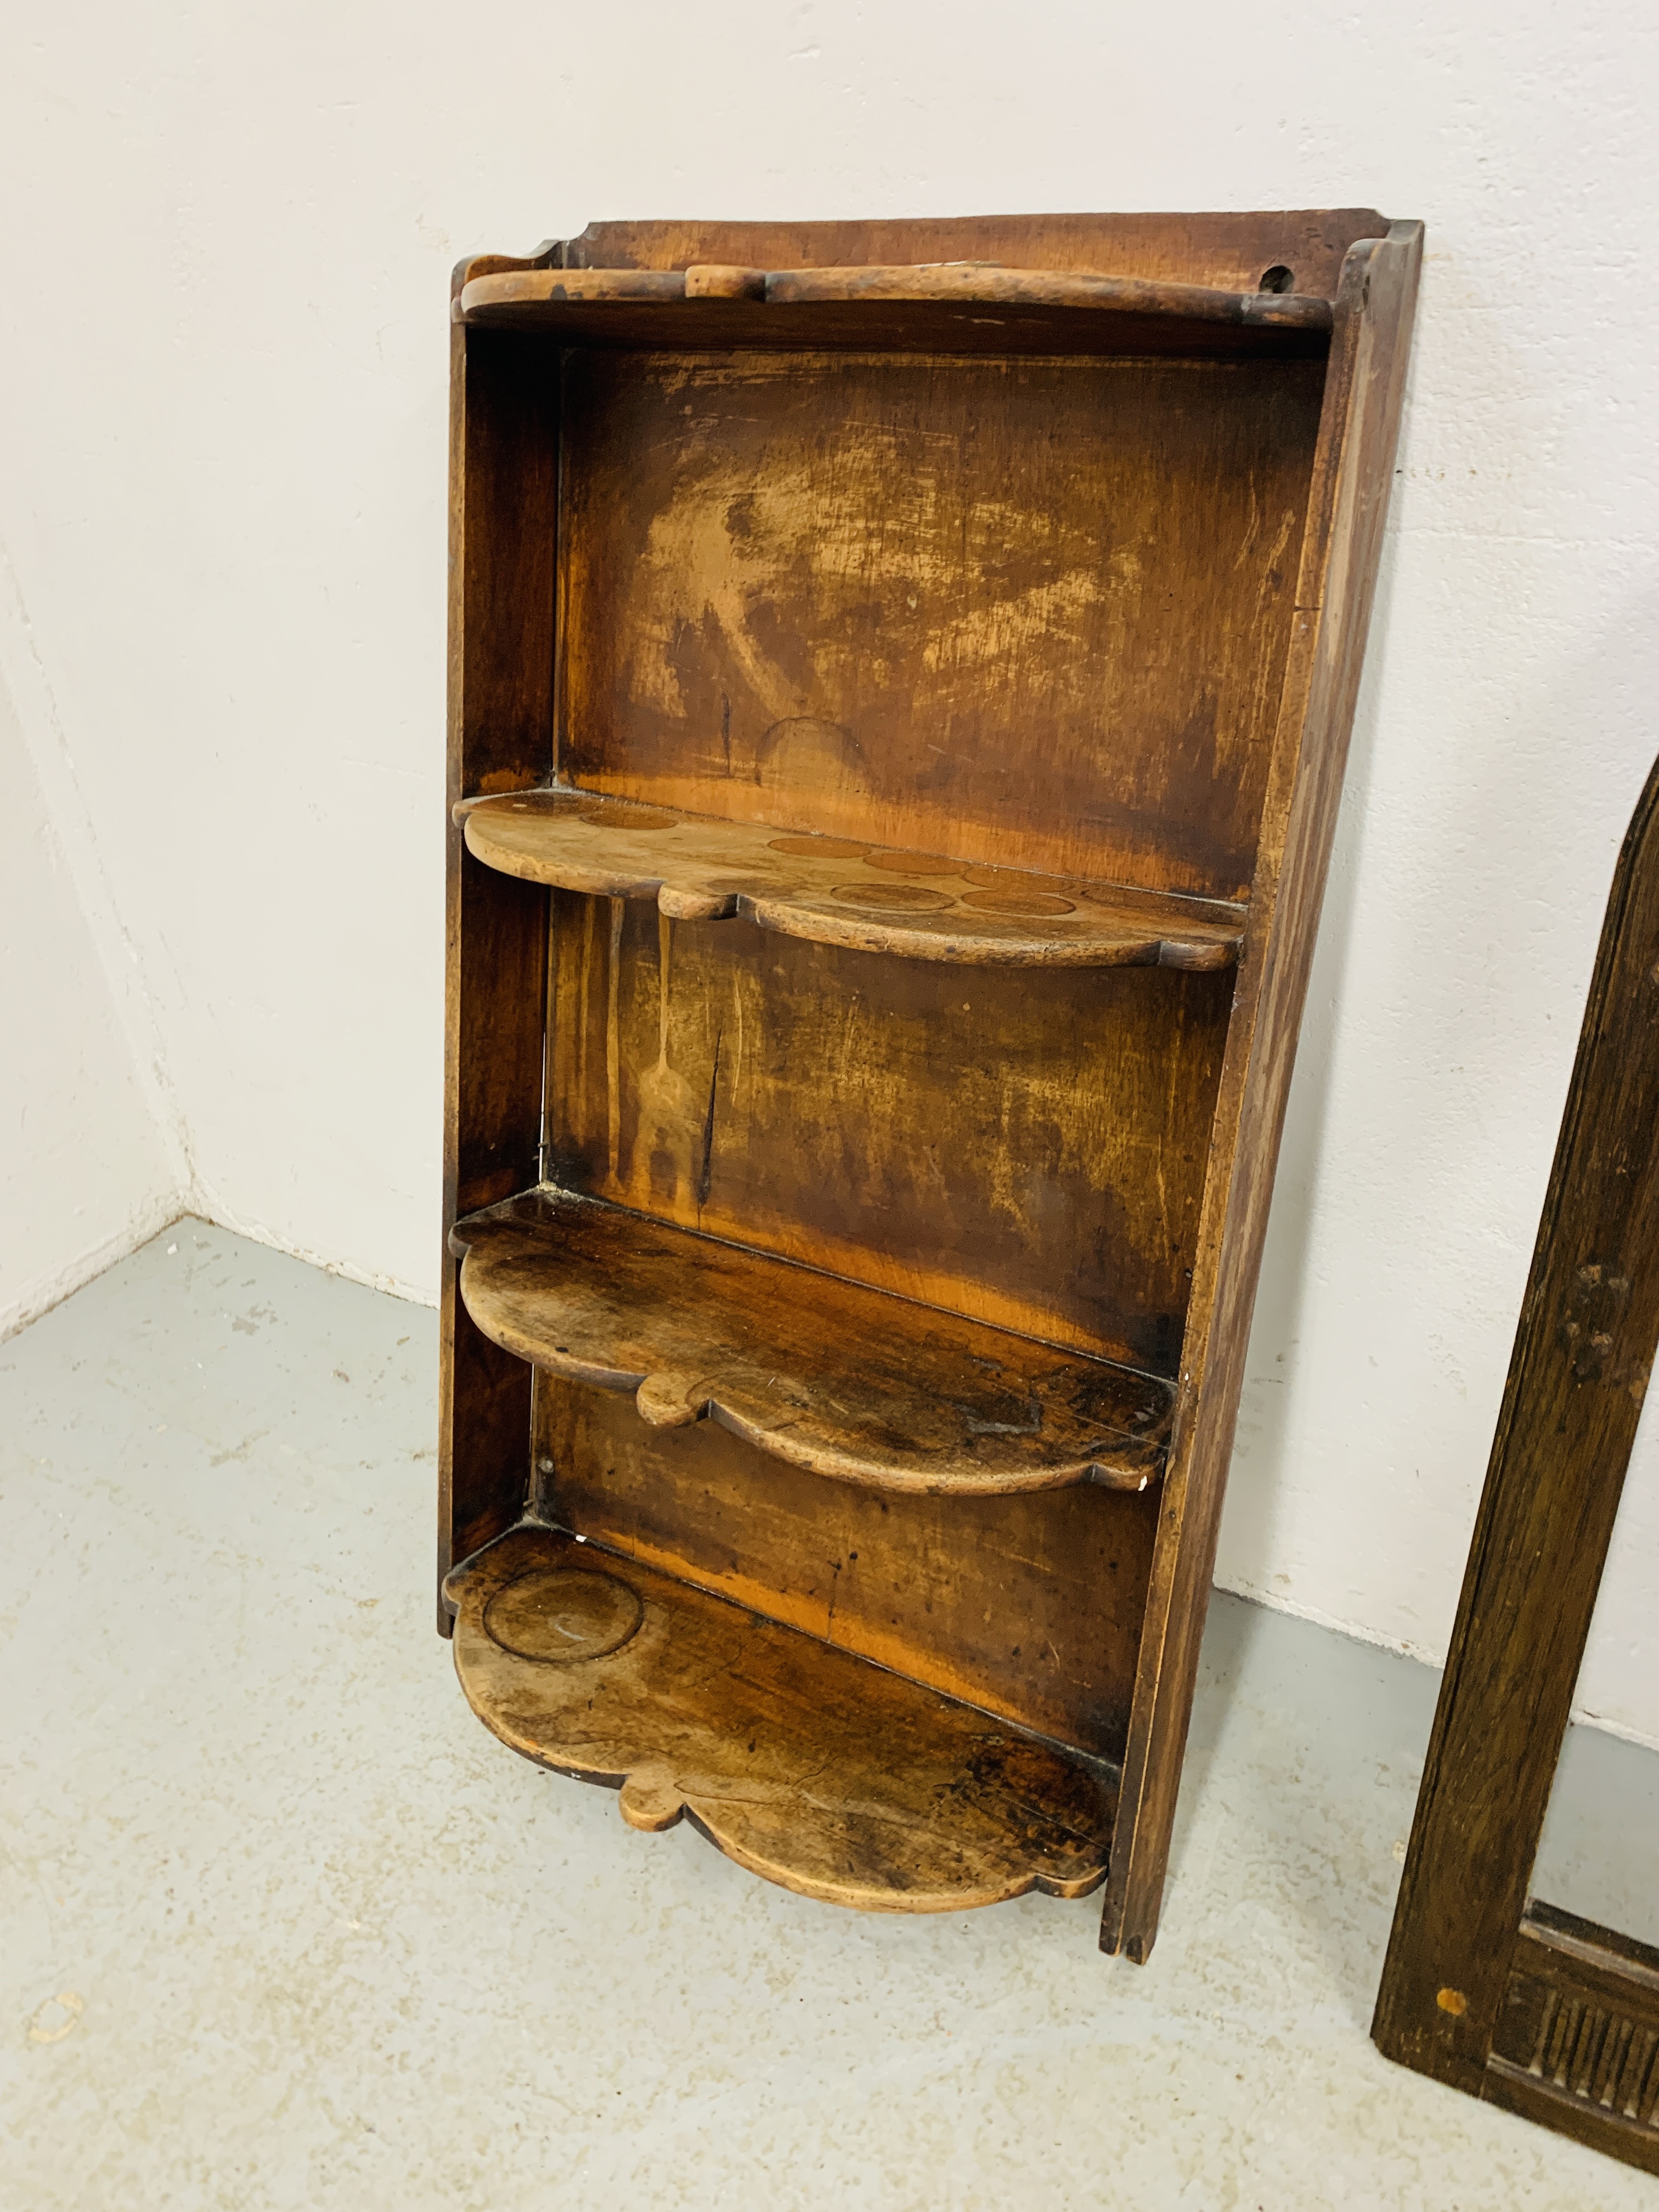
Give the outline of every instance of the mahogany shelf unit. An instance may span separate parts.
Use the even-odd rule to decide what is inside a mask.
[[[1381,547],[1422,233],[1361,210],[1266,215],[1029,217],[834,224],[605,223],[525,258],[476,257],[453,283],[449,914],[440,1613],[469,1700],[504,1741],[548,1766],[612,1784],[636,1827],[690,1820],[742,1864],[804,1893],[869,1909],[933,1910],[1106,1886],[1102,1944],[1144,1960],[1153,1940],[1270,1189]]]

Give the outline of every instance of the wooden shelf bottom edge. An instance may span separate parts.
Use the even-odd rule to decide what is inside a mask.
[[[553,1528],[524,1523],[453,1571],[444,1592],[457,1611],[453,1646],[458,1677],[474,1712],[507,1745],[548,1768],[618,1788],[623,1819],[639,1830],[661,1832],[686,1818],[726,1856],[761,1876],[805,1895],[861,1910],[930,1912],[978,1907],[1036,1891],[1068,1899],[1085,1895],[1104,1879],[1117,1803],[1112,1768],[741,1607]]]

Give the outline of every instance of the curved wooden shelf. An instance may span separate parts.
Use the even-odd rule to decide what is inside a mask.
[[[456,808],[469,850],[488,866],[528,880],[611,897],[653,897],[663,914],[678,918],[747,918],[763,927],[816,942],[938,961],[1017,966],[1158,965],[1192,970],[1232,966],[1243,935],[1244,908],[1231,904],[873,847],[864,843],[677,812],[566,787],[506,793],[462,801]]]
[[[1333,327],[1333,302],[1325,295],[1231,290],[1082,270],[1028,270],[974,262],[775,270],[706,264],[679,270],[527,267],[483,270],[462,286],[454,313],[463,322],[557,330],[577,340],[678,347],[863,345],[998,351],[1303,351],[1324,345]]]
[[[1057,1489],[1089,1480],[1140,1491],[1162,1470],[1173,1405],[1172,1386],[1160,1379],[649,1219],[608,1204],[544,1186],[460,1220],[450,1235],[467,1311],[485,1335],[518,1357],[574,1381],[634,1394],[641,1417],[654,1426],[678,1426],[711,1417],[764,1452],[827,1476],[916,1492],[977,1494]]]
[[[453,1656],[471,1709],[501,1741],[540,1765],[619,1788],[622,1816],[638,1830],[665,1831],[685,1816],[728,1857],[788,1889],[860,1910],[936,1911],[989,1905],[1035,1889],[1068,1899],[1088,1893],[1105,1875],[1118,1790],[1113,1770],[793,1630],[551,1529],[522,1525],[453,1571],[444,1589],[456,1611]]]

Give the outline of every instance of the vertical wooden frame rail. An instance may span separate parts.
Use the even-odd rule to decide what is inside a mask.
[[[1021,1893],[1104,1894],[1102,1947],[1144,1961],[1154,1939],[1267,1214],[1379,560],[1421,251],[1421,227],[1356,210],[813,224],[621,223],[458,270],[453,288],[449,915],[440,1612],[474,1709],[503,1740],[545,1765],[619,1787],[623,1819],[651,1829],[688,1817],[732,1857],[792,1887],[869,1909],[942,1910]]]
[[[483,867],[466,852],[452,810],[464,793],[539,783],[553,771],[551,703],[557,392],[537,356],[512,337],[453,325],[451,367],[444,1225],[538,1181],[540,1158],[548,894]],[[532,1371],[481,1334],[456,1294],[457,1268],[446,1253],[441,1275],[438,1574],[504,1532],[521,1513],[528,1473]],[[439,1596],[439,1632],[450,1635],[453,1615]]]
[[[1659,767],[1654,769],[1633,817],[1615,874],[1434,1723],[1373,2025],[1373,2039],[1390,2058],[1659,2174],[1659,1951],[1529,1897],[1530,1880],[1659,1333]]]
[[[1123,1790],[1103,1918],[1102,1948],[1144,1960],[1155,1936],[1276,1164],[1352,727],[1392,477],[1421,258],[1422,225],[1395,222],[1382,238],[1356,242],[1342,264],[1314,476],[1250,913],[1218,1107],[1176,1417],[1140,1656]]]

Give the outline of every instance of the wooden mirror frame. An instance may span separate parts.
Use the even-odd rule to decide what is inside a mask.
[[[1659,2174],[1659,1950],[1532,1898],[1531,1877],[1659,1333],[1659,765],[1653,769],[1632,821],[1615,875],[1429,1748],[1371,2033],[1387,2057],[1639,2167]]]

